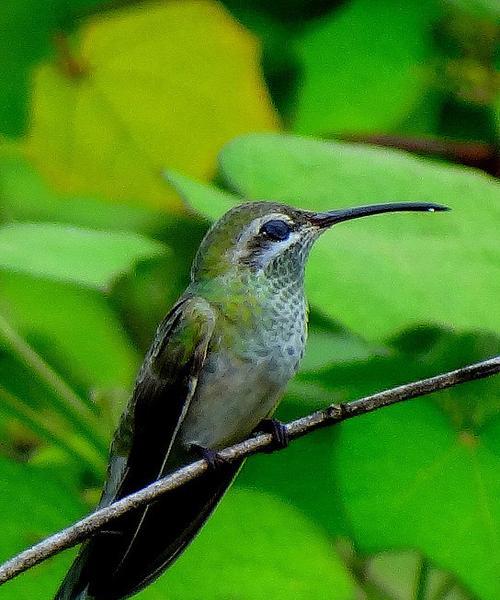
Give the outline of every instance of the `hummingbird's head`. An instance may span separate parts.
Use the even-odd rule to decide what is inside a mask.
[[[242,204],[231,209],[212,226],[201,243],[193,264],[192,277],[194,281],[210,279],[224,274],[236,269],[248,270],[252,272],[263,272],[273,276],[286,272],[287,276],[292,272],[300,276],[303,272],[306,260],[313,242],[326,230],[336,223],[362,217],[386,212],[409,211],[426,211],[430,212],[448,210],[445,206],[428,203],[391,203],[356,207],[325,212],[315,212],[298,209],[280,203],[260,201]]]

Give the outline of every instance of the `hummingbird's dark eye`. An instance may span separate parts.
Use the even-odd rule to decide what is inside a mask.
[[[269,238],[275,241],[282,241],[286,240],[289,236],[291,231],[291,226],[286,222],[282,220],[278,219],[268,221],[261,226],[260,233]]]

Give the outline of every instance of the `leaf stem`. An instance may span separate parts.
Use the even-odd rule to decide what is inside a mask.
[[[69,456],[75,460],[79,465],[83,465],[96,476],[97,480],[101,480],[106,465],[101,455],[97,453],[93,447],[88,448],[88,451],[84,451],[78,446],[73,444],[62,435],[57,427],[46,421],[39,413],[28,406],[20,399],[1,386],[0,387],[0,410],[15,418],[27,426],[39,436],[47,441],[52,443],[60,448]]]
[[[427,594],[427,590],[429,581],[429,577],[431,569],[430,563],[426,557],[421,556],[417,565],[415,580],[415,584],[413,596],[413,600],[425,600]]]
[[[108,443],[106,435],[98,418],[83,401],[66,383],[36,352],[10,325],[4,317],[0,314],[0,341],[9,351],[32,371],[53,393],[52,402],[53,408],[79,431],[93,444],[103,457],[107,457],[108,449]]]

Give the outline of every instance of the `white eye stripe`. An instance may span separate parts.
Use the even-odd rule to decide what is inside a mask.
[[[232,256],[231,261],[235,264],[243,264],[252,265],[257,268],[263,268],[275,257],[279,254],[285,252],[288,247],[296,243],[301,236],[292,219],[286,215],[277,212],[268,214],[255,219],[241,232],[236,244],[231,251]],[[273,222],[280,221],[284,226],[289,228],[288,235],[283,239],[276,239],[264,234],[262,230],[266,224]]]

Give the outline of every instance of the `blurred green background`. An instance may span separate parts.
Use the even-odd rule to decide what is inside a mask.
[[[284,419],[500,353],[500,189],[498,184],[500,115],[500,6],[496,0],[344,0],[258,0],[133,2],[124,0],[3,0],[0,17],[0,561],[80,517],[95,507],[103,477],[109,439],[156,325],[186,285],[192,256],[209,223],[242,198],[273,199],[316,210],[383,201],[436,201],[453,207],[451,214],[397,215],[344,225],[322,238],[312,254],[306,279],[312,320],[307,355],[278,412]],[[500,599],[500,385],[492,378],[384,410],[307,437],[280,454],[253,457],[198,538],[175,565],[137,598],[192,600],[322,599],[343,600],[494,600]],[[50,599],[74,554],[70,550],[0,587],[0,599]]]

